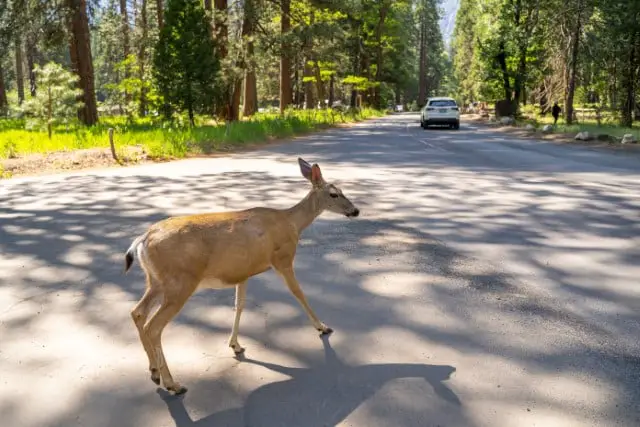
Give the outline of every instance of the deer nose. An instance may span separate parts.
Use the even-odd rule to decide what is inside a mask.
[[[358,217],[360,212],[358,208],[355,208],[353,211],[346,215],[349,217]]]

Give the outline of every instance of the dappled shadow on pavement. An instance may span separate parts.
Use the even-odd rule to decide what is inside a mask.
[[[168,215],[265,205],[282,208],[298,201],[308,190],[294,163],[298,153],[320,163],[328,179],[338,178],[346,195],[361,208],[362,218],[351,221],[326,213],[304,233],[296,263],[299,278],[314,310],[335,330],[336,350],[346,361],[338,361],[325,341],[326,361],[322,362],[304,337],[314,334],[302,310],[271,271],[251,280],[239,336],[249,360],[232,362],[225,342],[231,327],[233,290],[207,291],[193,296],[162,339],[174,376],[191,389],[185,398],[165,398],[173,423],[179,427],[219,425],[334,425],[355,416],[361,426],[378,419],[385,425],[420,425],[420,417],[448,420],[450,425],[481,425],[468,409],[501,408],[524,410],[533,405],[578,424],[587,418],[633,424],[638,416],[640,362],[637,339],[640,298],[635,286],[638,230],[635,178],[602,176],[601,182],[583,182],[574,175],[477,166],[469,156],[455,166],[445,155],[427,153],[416,140],[391,141],[385,125],[329,133],[313,141],[254,154],[275,167],[186,174],[91,174],[12,183],[0,197],[0,333],[3,342],[0,369],[7,374],[0,412],[10,425],[35,426],[106,425],[174,425],[154,422],[166,405],[150,392],[145,360],[128,312],[144,290],[140,268],[123,277],[123,254],[133,238],[151,223]],[[485,262],[490,253],[512,269]],[[559,382],[580,383],[564,394]],[[591,396],[590,408],[585,408],[584,395]],[[6,393],[13,388],[22,390],[13,397]],[[405,378],[420,378],[422,383],[406,382]],[[402,126],[391,127],[391,132],[402,132]]]
[[[242,407],[219,412],[194,420],[186,408],[182,397],[169,395],[165,390],[159,388],[158,392],[166,404],[176,427],[201,427],[246,425],[255,426],[305,426],[309,427],[336,426],[389,382],[403,378],[421,379],[428,383],[434,393],[415,386],[412,394],[406,393],[404,397],[409,399],[402,413],[398,414],[394,407],[376,406],[377,418],[399,425],[418,425],[436,414],[448,414],[447,421],[455,425],[468,425],[457,409],[460,404],[458,397],[444,384],[456,369],[452,367],[421,364],[376,364],[357,366],[350,366],[343,363],[336,357],[326,337],[322,339],[325,347],[326,363],[310,368],[292,368],[273,363],[249,359],[244,361],[284,375],[288,379],[270,383],[251,392]]]

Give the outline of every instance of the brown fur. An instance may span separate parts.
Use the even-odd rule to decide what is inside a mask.
[[[238,354],[244,351],[237,338],[241,313],[244,307],[247,280],[272,268],[276,270],[305,311],[314,327],[324,334],[333,331],[319,320],[307,302],[294,273],[293,264],[300,235],[325,209],[351,217],[359,216],[359,211],[334,185],[326,183],[317,164],[311,165],[299,158],[301,174],[311,182],[312,188],[303,200],[289,209],[258,207],[240,211],[209,213],[168,218],[152,225],[145,233],[134,240],[125,256],[125,271],[129,270],[136,254],[146,275],[146,292],[131,313],[142,343],[148,357],[152,380],[158,385],[161,379],[167,389],[176,393],[184,393],[186,389],[173,380],[165,360],[160,339],[163,329],[182,308],[190,296],[200,288],[219,289],[229,287],[236,287],[235,319],[228,345]],[[159,302],[161,307],[149,317],[152,307]]]

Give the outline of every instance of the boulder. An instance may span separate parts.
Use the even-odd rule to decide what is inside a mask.
[[[500,119],[500,123],[503,125],[508,126],[515,124],[515,120],[511,117],[501,117]]]
[[[637,140],[633,134],[625,134],[622,139],[621,142],[622,144],[633,143],[637,143]]]
[[[544,126],[542,130],[545,133],[551,133],[553,130],[553,126],[549,124],[548,124]]]
[[[586,141],[588,141],[592,139],[592,137],[588,131],[582,131],[584,132],[580,132],[575,136],[575,140]]]
[[[536,127],[535,126],[531,124],[527,124],[525,127],[526,130],[529,131],[535,131]]]

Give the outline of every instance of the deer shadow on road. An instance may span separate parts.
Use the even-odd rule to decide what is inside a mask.
[[[269,383],[251,392],[246,399],[243,407],[225,410],[194,420],[188,411],[182,396],[173,396],[163,389],[158,389],[158,393],[167,406],[169,412],[177,427],[246,426],[299,426],[312,427],[335,426],[342,422],[360,406],[391,381],[412,378],[423,379],[431,386],[434,396],[417,386],[406,387],[392,396],[405,398],[410,389],[419,391],[408,397],[414,405],[408,405],[404,399],[387,400],[382,407],[376,405],[376,417],[389,418],[400,425],[423,424],[422,420],[429,419],[433,416],[444,417],[451,423],[468,425],[461,411],[462,405],[458,397],[445,383],[456,370],[453,366],[441,365],[392,363],[351,366],[340,360],[331,346],[328,337],[322,337],[326,362],[309,368],[288,367],[273,363],[242,357],[243,363],[251,363],[290,377],[283,381]]]

